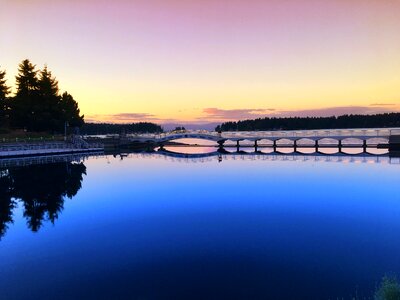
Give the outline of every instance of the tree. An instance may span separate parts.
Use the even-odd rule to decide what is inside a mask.
[[[68,123],[70,127],[81,127],[84,123],[84,116],[80,114],[80,110],[78,106],[78,103],[74,100],[72,96],[66,92],[64,92],[61,97],[60,105],[61,109],[62,120]]]
[[[18,70],[18,75],[16,76],[17,90],[17,98],[18,96],[27,95],[31,95],[31,94],[39,89],[39,82],[37,76],[38,71],[36,69],[36,65],[33,65],[28,59],[24,59],[19,65]]]
[[[7,124],[6,123],[7,116],[8,110],[8,96],[10,88],[6,85],[6,80],[5,78],[6,72],[0,70],[0,127],[2,127]]]
[[[84,121],[83,116],[80,115],[80,111],[77,103],[70,94],[66,93],[60,96],[59,91],[58,82],[46,66],[41,70],[37,70],[35,65],[31,63],[27,58],[19,64],[16,80],[17,89],[16,95],[11,102],[11,126],[18,128],[24,128],[31,131],[63,132],[65,122],[68,122],[71,127],[79,127],[83,125]]]
[[[13,224],[13,210],[16,206],[16,202],[13,198],[12,180],[7,172],[3,168],[0,172],[4,172],[3,176],[0,176],[0,240],[4,235],[8,228],[9,224]]]
[[[45,65],[45,67],[40,72],[40,77],[38,82],[40,94],[43,97],[58,97],[59,93],[58,82],[54,76],[53,78],[51,71],[48,70],[47,65]]]
[[[13,126],[18,127],[23,127],[29,129],[34,129],[35,119],[35,102],[39,100],[39,82],[37,76],[38,71],[36,70],[36,66],[31,63],[28,59],[24,59],[19,65],[18,70],[18,75],[16,76],[16,80],[17,90],[16,95],[11,103],[12,114],[11,118],[11,122]]]
[[[49,72],[46,65],[43,70],[40,71],[39,76],[38,84],[39,88],[39,97],[34,104],[34,108],[36,117],[35,128],[41,131],[56,131],[59,129],[61,113],[60,100],[59,93],[58,82],[52,75],[50,71]]]

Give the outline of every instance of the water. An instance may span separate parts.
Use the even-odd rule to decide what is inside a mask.
[[[0,174],[0,233],[0,299],[11,299],[343,299],[349,299],[353,296],[372,298],[377,284],[384,274],[400,272],[400,196],[398,183],[400,163],[387,157],[327,157],[276,156],[232,155],[200,157],[195,159],[154,154],[91,157],[81,161],[3,168]],[[198,149],[189,149],[187,153],[197,153]]]

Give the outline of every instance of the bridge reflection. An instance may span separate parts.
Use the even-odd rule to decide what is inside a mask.
[[[209,152],[201,153],[182,153],[161,148],[160,149],[148,152],[125,153],[121,155],[121,158],[143,158],[166,159],[176,162],[183,162],[192,163],[217,161],[219,162],[233,160],[252,160],[275,161],[303,161],[357,163],[377,163],[400,164],[400,157],[397,155],[390,155],[386,152],[381,154],[376,154],[365,152],[350,154],[340,152],[332,153],[332,154],[320,152],[304,153],[297,151],[289,153],[273,152],[269,152],[253,151],[255,152],[238,151],[230,152],[223,148]]]

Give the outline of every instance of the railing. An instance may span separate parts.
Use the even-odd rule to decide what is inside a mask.
[[[7,137],[0,138],[0,144],[9,143],[23,143],[42,142],[48,142],[63,141],[65,137],[61,136],[50,136],[52,137],[46,136],[48,137],[17,137],[11,138]]]
[[[83,140],[75,140],[71,143],[61,142],[53,142],[33,143],[29,143],[7,144],[0,144],[0,152],[7,152],[26,151],[49,150],[53,149],[54,150],[63,150],[86,149],[103,149],[105,145],[98,143],[89,143]]]
[[[382,129],[342,129],[320,130],[304,130],[282,131],[253,131],[223,132],[222,137],[226,138],[253,137],[251,138],[258,137],[311,137],[354,137],[364,136],[367,137],[384,137],[386,138],[396,133],[400,134],[400,129],[396,128],[386,128]]]
[[[206,136],[219,137],[227,139],[232,138],[250,138],[287,137],[361,137],[378,137],[387,138],[392,135],[400,135],[400,128],[379,128],[375,129],[365,128],[355,129],[343,129],[301,130],[279,131],[235,131],[218,133],[214,131],[198,130],[193,130],[174,132],[170,132],[158,134],[132,134],[126,135],[127,138],[156,139],[160,139],[177,136],[178,137],[186,135],[201,135]]]

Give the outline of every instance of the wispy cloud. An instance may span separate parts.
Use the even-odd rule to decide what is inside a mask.
[[[370,104],[370,106],[394,106],[397,104],[391,103],[374,103]]]
[[[117,113],[115,114],[99,114],[86,116],[85,119],[88,122],[102,122],[121,123],[144,122],[148,121],[151,122],[159,122],[161,119],[150,113]]]
[[[276,110],[272,108],[240,109],[229,109],[209,108],[203,109],[204,116],[197,119],[220,120],[231,120],[235,119],[254,118],[270,114]]]

